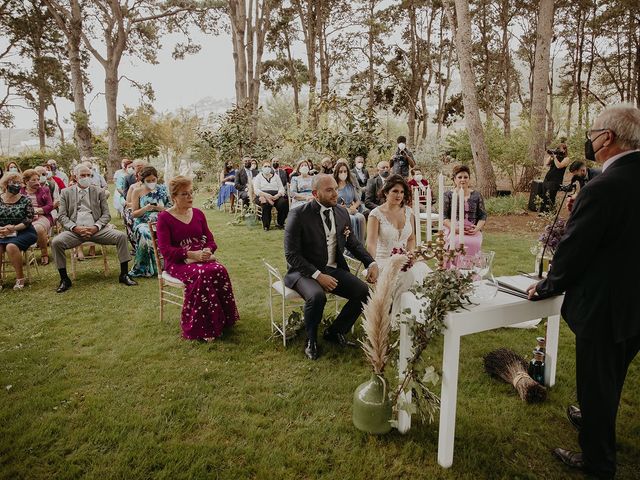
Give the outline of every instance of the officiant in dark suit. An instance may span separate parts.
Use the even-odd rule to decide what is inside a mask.
[[[318,359],[317,330],[322,318],[327,292],[349,299],[334,321],[325,331],[323,336],[324,340],[343,346],[356,346],[353,342],[346,340],[345,335],[352,327],[360,314],[369,294],[367,285],[351,273],[344,257],[345,246],[368,270],[367,282],[376,282],[378,274],[378,268],[373,259],[351,231],[349,212],[344,208],[337,205],[338,196],[337,183],[331,175],[321,174],[314,177],[311,191],[316,199],[292,210],[286,223],[284,243],[285,255],[289,268],[284,280],[286,286],[295,290],[305,299],[304,317],[307,334],[305,349],[306,356],[313,360]]]
[[[579,407],[570,406],[567,412],[569,419],[579,430],[579,442],[582,452],[573,452],[558,447],[553,452],[568,466],[581,469],[599,478],[613,478],[616,470],[616,417],[628,367],[640,349],[640,303],[637,298],[640,287],[640,250],[634,244],[640,233],[640,211],[637,207],[637,182],[640,177],[640,110],[630,105],[616,105],[607,108],[600,114],[587,134],[585,158],[603,163],[603,172],[586,184],[577,197],[563,237],[554,256],[551,269],[546,279],[531,287],[530,298],[536,299],[566,292],[561,313],[576,336],[576,384]]]

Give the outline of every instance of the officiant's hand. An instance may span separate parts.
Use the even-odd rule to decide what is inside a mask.
[[[378,266],[375,263],[368,266],[367,273],[366,281],[369,283],[376,283],[378,278],[379,272]]]
[[[321,273],[317,276],[316,280],[325,291],[330,292],[334,290],[338,286],[338,282],[335,278],[331,276],[326,274]]]
[[[532,300],[537,299],[538,295],[537,290],[536,292],[537,282],[536,284],[532,284],[528,289],[527,292],[529,301],[530,300]]]

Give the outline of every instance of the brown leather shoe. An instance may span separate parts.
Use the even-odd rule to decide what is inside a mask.
[[[552,453],[558,458],[566,465],[572,468],[580,469],[584,469],[584,465],[582,456],[582,452],[573,452],[565,449],[559,448],[555,448]]]
[[[573,426],[579,431],[580,431],[582,423],[581,411],[579,407],[570,404],[567,408],[567,417]]]

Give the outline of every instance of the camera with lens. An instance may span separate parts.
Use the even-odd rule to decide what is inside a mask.
[[[547,154],[552,155],[559,158],[564,158],[566,155],[564,151],[558,148],[553,150],[547,149],[546,152]]]

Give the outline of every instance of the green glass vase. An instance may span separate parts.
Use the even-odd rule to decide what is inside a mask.
[[[387,396],[387,392],[386,383],[383,377],[372,373],[371,378],[357,387],[354,393],[353,400],[353,424],[360,430],[372,434],[383,434],[387,433],[391,430],[392,406]]]

